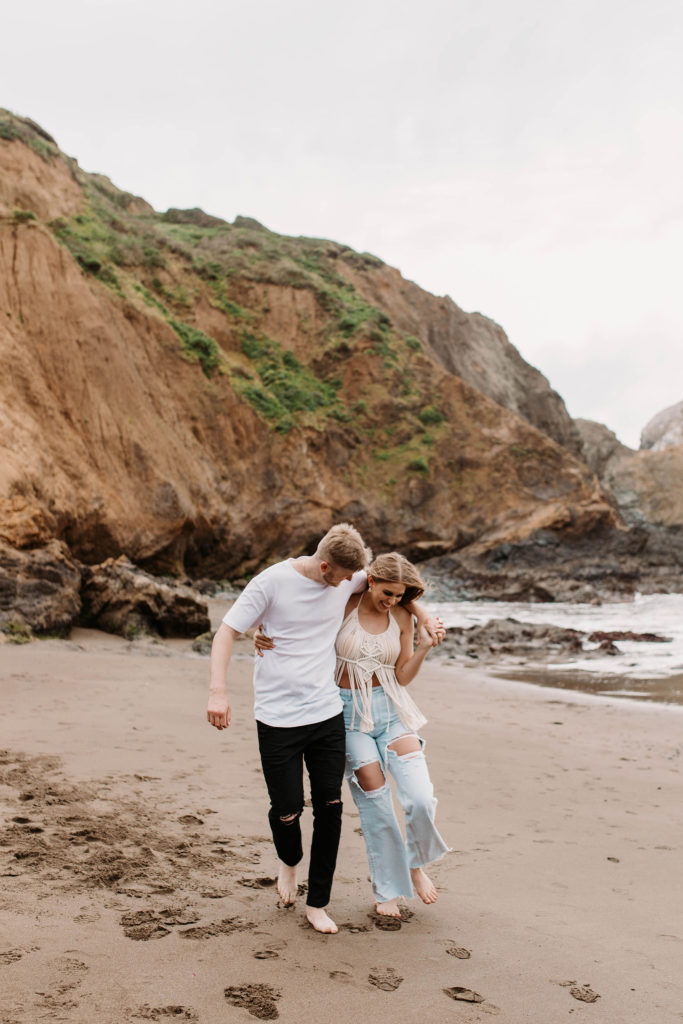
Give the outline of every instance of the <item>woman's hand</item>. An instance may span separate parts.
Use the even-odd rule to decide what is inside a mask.
[[[254,642],[256,653],[258,657],[263,657],[265,651],[272,650],[275,646],[273,640],[264,633],[262,624],[261,623],[254,634]]]
[[[418,631],[418,645],[433,647],[437,646],[442,642],[445,637],[445,628],[441,619],[437,616],[431,616],[419,624]]]

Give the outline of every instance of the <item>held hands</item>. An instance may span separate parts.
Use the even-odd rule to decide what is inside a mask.
[[[262,623],[254,634],[254,642],[256,653],[258,657],[263,657],[265,651],[274,649],[274,641],[263,632]]]
[[[424,647],[436,647],[444,640],[446,631],[442,621],[439,616],[429,616],[424,622],[420,623],[418,630],[418,645]]]
[[[210,724],[221,730],[226,728],[230,725],[231,717],[231,709],[226,697],[218,695],[210,694],[207,709],[207,719]]]

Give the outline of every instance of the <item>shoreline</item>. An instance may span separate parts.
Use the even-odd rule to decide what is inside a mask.
[[[0,647],[4,684],[2,815],[3,924],[0,928],[0,963],[7,1024],[30,1024],[45,1015],[79,1024],[175,1019],[210,1024],[218,1020],[276,1019],[313,1022],[334,1015],[341,1023],[372,1017],[380,1024],[419,1014],[433,1021],[480,1022],[497,1015],[506,1024],[560,1024],[570,1011],[607,1024],[667,1024],[680,1019],[683,898],[678,874],[683,838],[679,817],[683,787],[679,720],[668,705],[601,697],[497,679],[490,671],[429,660],[411,689],[426,717],[427,756],[439,803],[436,822],[453,851],[430,870],[441,896],[434,907],[408,900],[411,916],[396,932],[377,929],[356,808],[344,792],[344,825],[331,911],[341,934],[325,937],[304,926],[303,908],[279,909],[272,882],[275,870],[251,709],[251,643],[238,641],[232,678],[233,727],[219,734],[205,723],[208,664],[186,641],[132,642],[96,631],[76,630],[69,640]],[[481,994],[483,1003],[454,1002],[445,990],[459,987]],[[588,985],[600,998],[588,1005],[570,993]],[[305,836],[310,828],[310,809],[304,812]]]

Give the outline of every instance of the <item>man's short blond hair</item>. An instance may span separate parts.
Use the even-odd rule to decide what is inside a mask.
[[[366,568],[372,558],[372,551],[366,547],[358,530],[349,523],[340,523],[332,527],[319,542],[316,554],[318,558],[338,567],[354,572]]]

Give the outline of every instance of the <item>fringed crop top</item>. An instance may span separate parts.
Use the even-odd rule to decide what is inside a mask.
[[[382,634],[369,634],[360,624],[357,605],[344,620],[336,640],[336,683],[340,683],[345,668],[347,669],[353,704],[351,728],[354,727],[356,715],[360,717],[360,732],[369,732],[373,729],[372,711],[372,682],[374,674],[407,730],[413,731],[422,727],[426,720],[405,688],[398,683],[395,673],[395,665],[400,653],[400,628],[394,616],[388,612],[389,625]]]

